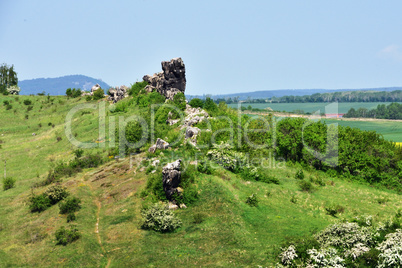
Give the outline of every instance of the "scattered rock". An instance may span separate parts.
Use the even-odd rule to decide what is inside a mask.
[[[175,58],[169,61],[164,61],[161,63],[163,71],[155,74],[153,76],[149,75],[145,75],[142,79],[150,84],[144,89],[148,92],[152,92],[154,89],[162,95],[168,99],[173,100],[174,95],[180,92],[184,93],[186,85],[185,70],[185,66],[181,58]]]
[[[158,138],[155,144],[157,149],[164,150],[168,148],[169,147],[169,143],[159,138]]]
[[[181,173],[180,169],[181,165],[181,159],[179,159],[171,163],[169,163],[163,167],[162,172],[163,179],[162,180],[163,186],[167,199],[171,201],[174,193],[180,193],[177,189],[179,186],[181,178]]]
[[[155,153],[156,149],[156,145],[155,144],[151,146],[148,150],[148,152],[153,153]]]
[[[151,165],[156,167],[157,166],[160,164],[160,160],[156,159],[158,160],[154,160],[151,164]]]
[[[32,133],[32,136],[36,136],[36,133]]]
[[[199,134],[200,130],[199,128],[195,127],[190,127],[190,126],[186,128],[185,139],[188,139],[195,140],[197,135]]]
[[[150,153],[155,153],[156,149],[163,150],[168,149],[169,147],[169,143],[159,138],[158,138],[155,144],[151,146],[148,150]]]
[[[178,206],[182,209],[187,208],[187,206],[183,203]]]
[[[108,93],[109,97],[108,98],[109,101],[113,101],[113,103],[115,103],[123,99],[124,98],[128,97],[128,92],[129,88],[126,86],[122,85],[122,86],[108,89]]]
[[[177,205],[171,202],[169,202],[168,205],[169,210],[175,210],[179,208]]]

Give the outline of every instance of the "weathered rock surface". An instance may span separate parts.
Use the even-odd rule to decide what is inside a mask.
[[[112,88],[110,88],[108,92],[109,97],[108,98],[109,101],[113,101],[113,103],[115,103],[119,101],[128,96],[128,92],[129,88],[127,86],[121,85],[123,86]]]
[[[169,147],[169,143],[159,138],[155,141],[157,142],[149,148],[148,151],[151,153],[155,153],[155,152],[157,149],[162,150],[168,149]]]
[[[199,128],[195,127],[187,127],[185,135],[186,140],[187,139],[193,139],[199,134],[200,130]]]
[[[185,70],[185,66],[181,58],[175,58],[169,61],[164,61],[161,63],[163,71],[152,75],[145,75],[142,79],[150,84],[144,89],[148,92],[150,92],[154,89],[162,95],[168,99],[173,100],[174,95],[180,92],[184,93],[186,85]]]
[[[180,193],[180,190],[178,190],[181,178],[181,173],[180,169],[181,165],[181,159],[179,159],[175,161],[171,163],[169,163],[163,167],[162,172],[163,179],[162,180],[163,186],[166,196],[168,200],[172,201],[172,196],[176,193]]]
[[[93,95],[93,93],[97,90],[101,88],[102,87],[98,84],[95,84],[91,89],[91,95]]]

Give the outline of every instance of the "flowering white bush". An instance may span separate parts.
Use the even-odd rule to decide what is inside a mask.
[[[351,256],[353,259],[354,260],[366,252],[370,251],[370,248],[361,243],[357,243],[352,249],[346,251],[345,253],[345,257],[347,257]]]
[[[338,246],[342,247],[346,249],[350,249],[359,243],[368,246],[373,244],[373,231],[371,227],[361,227],[356,223],[345,222],[347,223],[337,223],[329,226],[325,229],[316,235],[315,237],[320,244],[324,246]]]
[[[329,267],[338,268],[345,267],[344,264],[344,259],[338,256],[337,254],[337,250],[333,248],[327,248],[322,250],[312,249],[311,249],[306,252],[310,255],[310,259],[308,264],[306,267],[312,268],[321,267]]]
[[[294,259],[295,259],[299,256],[296,253],[295,247],[294,245],[290,245],[288,248],[284,249],[284,250],[280,255],[281,260],[282,264],[287,265],[291,265]]]
[[[385,236],[386,240],[381,243],[377,248],[381,252],[379,255],[379,263],[378,268],[395,267],[402,267],[402,229],[397,229],[395,233],[391,233]]]
[[[17,85],[13,85],[15,86],[11,86],[7,88],[7,92],[10,94],[15,95],[19,95],[20,89]]]

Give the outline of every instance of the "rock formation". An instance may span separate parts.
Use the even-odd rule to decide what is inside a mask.
[[[95,84],[91,89],[91,95],[93,95],[93,93],[97,90],[101,88],[102,87],[98,84]]]
[[[113,101],[113,103],[115,103],[128,96],[128,92],[129,88],[123,85],[123,86],[112,88],[109,89],[108,92],[109,97],[108,98],[109,101]]]
[[[151,146],[148,150],[150,153],[155,153],[156,149],[163,150],[168,149],[169,145],[169,143],[159,138],[158,138],[155,144]]]
[[[173,100],[174,95],[180,92],[184,93],[186,85],[185,70],[185,66],[181,58],[175,58],[169,61],[164,61],[161,63],[163,71],[155,74],[153,76],[149,75],[145,75],[142,79],[150,84],[145,88],[148,93],[155,89],[162,95],[169,99]]]
[[[179,159],[171,163],[169,163],[163,167],[162,171],[163,181],[162,179],[163,186],[166,196],[168,200],[172,201],[172,196],[176,193],[180,194],[180,190],[179,186],[181,178],[181,173],[180,169],[181,165],[181,159]]]

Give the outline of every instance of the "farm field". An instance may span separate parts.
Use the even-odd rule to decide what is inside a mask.
[[[268,107],[275,111],[281,111],[292,112],[297,110],[301,110],[307,113],[312,113],[320,110],[320,114],[325,112],[325,107],[331,103],[241,103],[242,107],[247,107],[250,105],[254,108],[264,109]],[[338,103],[338,107],[339,111],[338,113],[347,113],[350,108],[356,108],[354,109],[362,108],[371,109],[376,108],[379,104],[383,104],[387,105],[391,102],[352,102],[348,103]],[[228,106],[233,108],[237,108],[239,104],[229,104]]]
[[[324,121],[328,124],[337,123],[341,126],[347,126],[361,129],[367,131],[375,131],[383,135],[386,140],[402,143],[402,122],[382,121],[351,121],[331,119],[326,119],[322,121]]]

